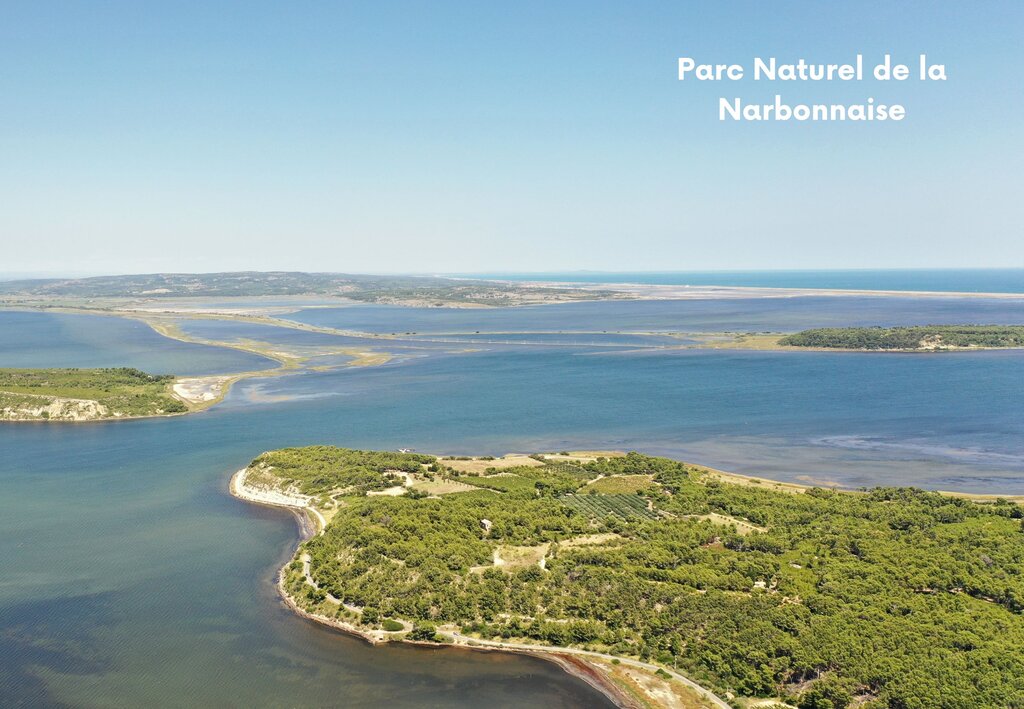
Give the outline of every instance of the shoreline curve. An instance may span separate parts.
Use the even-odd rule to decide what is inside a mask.
[[[718,709],[732,709],[728,703],[687,677],[671,669],[635,660],[579,649],[491,641],[454,634],[455,643],[445,645],[390,637],[383,631],[369,632],[348,623],[311,613],[300,607],[285,588],[285,573],[290,561],[276,571],[275,586],[280,596],[289,609],[300,617],[357,638],[373,646],[393,642],[436,649],[452,648],[480,652],[500,652],[532,656],[555,664],[568,674],[583,681],[606,696],[615,705],[624,709],[630,709],[641,706],[608,676],[602,667],[584,658],[591,657],[610,660],[619,660],[620,664],[652,672],[662,670],[695,692],[704,700]],[[309,497],[259,489],[246,485],[247,467],[232,474],[229,483],[229,494],[248,503],[289,510],[294,515],[299,526],[300,538],[295,547],[296,552],[303,542],[322,532],[326,526],[326,521],[320,513],[308,504]]]

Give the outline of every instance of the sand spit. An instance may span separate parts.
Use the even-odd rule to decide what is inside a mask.
[[[585,283],[541,282],[521,282],[522,285],[541,286],[574,287],[584,291],[613,291],[618,294],[644,300],[709,299],[758,298],[788,298],[804,296],[864,296],[926,298],[986,298],[1019,300],[1024,298],[1024,294],[1018,293],[983,292],[909,291],[896,290],[788,288],[781,287],[682,285],[623,283]]]
[[[237,375],[229,376],[222,375],[204,377],[178,378],[172,388],[175,395],[190,404],[201,404],[216,401],[224,395],[226,388]]]

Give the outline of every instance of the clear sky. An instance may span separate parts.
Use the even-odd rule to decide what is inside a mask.
[[[415,272],[1024,266],[1024,4],[1018,0],[979,2],[683,2],[236,2],[40,2],[4,3],[0,14],[0,271],[128,272],[287,269],[362,272]],[[911,65],[922,52],[948,68],[945,83],[679,83],[677,57],[750,65],[753,56],[845,63],[860,51],[871,65],[886,52]],[[718,96],[770,101],[777,92],[790,101],[903,103],[908,115],[902,123],[723,123],[718,120]]]

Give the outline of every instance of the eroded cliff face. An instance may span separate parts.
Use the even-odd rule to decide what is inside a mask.
[[[0,420],[26,420],[84,421],[119,416],[117,412],[112,412],[105,406],[94,400],[64,398],[59,397],[22,395],[18,395],[11,401],[4,401],[0,410]]]

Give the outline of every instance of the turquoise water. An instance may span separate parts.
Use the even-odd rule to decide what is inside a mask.
[[[266,448],[316,443],[453,453],[495,453],[573,448],[634,448],[775,478],[847,485],[905,484],[983,492],[1024,493],[1024,351],[916,355],[844,353],[685,351],[642,347],[632,347],[487,345],[456,353],[442,346],[378,367],[312,371],[239,383],[221,406],[188,417],[74,425],[7,425],[0,428],[0,704],[7,706],[604,706],[604,700],[589,687],[539,659],[464,651],[373,647],[294,617],[278,600],[271,580],[296,541],[296,525],[287,513],[247,505],[226,495],[229,475]],[[125,363],[177,372],[252,364],[244,353],[178,344],[111,318],[0,313],[0,366],[33,360],[69,366],[79,356],[108,365]],[[359,306],[296,315],[360,323],[368,328],[446,329],[492,323],[535,330],[558,330],[560,322],[612,330],[641,318],[645,330],[701,321],[712,331],[715,319],[792,323],[846,316],[858,307],[829,299],[811,308],[708,312],[616,303],[473,314]],[[992,317],[1020,317],[1019,302],[987,306]],[[963,316],[975,303],[946,302],[944,316]],[[918,317],[911,305],[896,303],[888,317]]]
[[[719,271],[615,272],[592,272],[588,271],[562,272],[457,274],[464,277],[526,281],[549,281],[587,283],[630,283],[672,285],[708,285],[745,287],[955,292],[1024,293],[1024,267],[1000,269],[904,269],[868,270]]]

